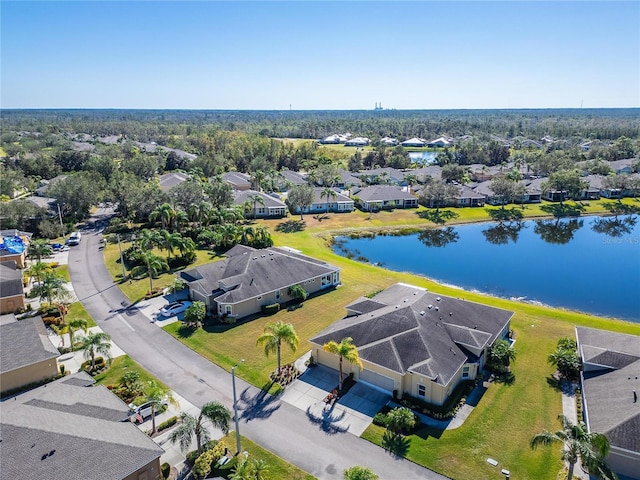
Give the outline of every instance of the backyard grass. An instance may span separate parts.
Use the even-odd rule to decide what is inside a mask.
[[[96,384],[107,386],[117,386],[124,374],[130,371],[138,371],[140,375],[140,380],[145,386],[148,381],[155,380],[158,384],[167,389],[169,388],[161,382],[155,377],[145,370],[126,354],[115,358],[112,362],[110,368],[106,371],[95,376]]]
[[[301,340],[299,350],[295,354],[283,347],[282,363],[290,362],[311,348],[308,339],[347,313],[343,307],[358,297],[379,291],[397,282],[404,282],[427,288],[435,292],[514,311],[512,326],[516,335],[517,358],[512,368],[515,381],[508,384],[493,383],[462,427],[456,430],[440,432],[424,429],[406,439],[397,448],[406,450],[403,456],[453,478],[503,478],[500,468],[510,469],[514,478],[553,479],[561,466],[558,448],[545,448],[531,451],[528,445],[530,437],[543,429],[557,429],[557,417],[562,411],[561,394],[554,386],[551,367],[547,362],[547,356],[555,347],[557,340],[564,336],[574,337],[574,326],[578,325],[640,335],[640,324],[517,302],[440,285],[424,277],[359,263],[333,253],[328,246],[331,232],[364,229],[374,230],[422,228],[434,225],[423,218],[425,208],[371,214],[357,211],[350,214],[331,214],[326,218],[307,215],[302,223],[299,216],[259,222],[269,227],[276,245],[293,247],[312,257],[324,260],[341,268],[342,287],[305,301],[300,308],[290,311],[285,309],[269,317],[260,317],[233,325],[209,327],[193,331],[180,328],[180,324],[171,324],[164,329],[196,351],[228,370],[242,358],[246,361],[237,368],[237,375],[259,387],[269,386],[268,374],[276,368],[276,357],[265,357],[263,351],[254,344],[267,323],[280,320],[293,324]],[[452,209],[458,216],[452,223],[488,221],[490,208]],[[362,436],[377,444],[384,444],[384,429],[372,426]],[[524,217],[549,216],[544,204],[525,206]],[[586,214],[607,213],[602,200],[584,204]],[[485,462],[489,456],[500,463],[499,469]],[[626,200],[626,204],[639,205],[636,200]]]
[[[303,470],[287,462],[283,459],[258,445],[241,435],[241,443],[242,451],[248,452],[248,460],[263,460],[267,463],[268,468],[261,478],[264,480],[313,480],[316,478]],[[235,451],[236,439],[235,432],[231,432],[230,434],[222,438],[224,442],[230,450]]]

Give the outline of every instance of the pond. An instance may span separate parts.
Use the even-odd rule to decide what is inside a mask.
[[[420,164],[425,166],[435,164],[436,160],[437,152],[433,151],[422,151],[418,152],[409,152],[408,154],[412,163]]]
[[[501,297],[581,311],[597,315],[640,322],[640,227],[635,216],[585,217],[569,219],[550,219],[515,222],[475,224],[443,227],[405,236],[379,235],[373,238],[337,237],[333,248],[336,253],[397,271],[404,271],[425,276],[442,283]]]

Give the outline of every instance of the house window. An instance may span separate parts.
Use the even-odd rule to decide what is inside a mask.
[[[469,366],[464,366],[463,369],[462,378],[468,378],[469,376]]]
[[[281,292],[282,291],[278,290],[275,292],[275,296],[276,300],[279,300],[281,297]]]
[[[418,396],[424,398],[426,395],[426,389],[424,385],[418,385]]]
[[[232,306],[230,305],[226,305],[225,308],[225,314],[230,315],[232,314]]]

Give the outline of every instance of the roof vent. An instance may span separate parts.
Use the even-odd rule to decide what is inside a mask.
[[[256,256],[257,257],[252,257],[253,260],[257,260],[258,257]]]
[[[436,311],[439,311],[439,307],[437,305],[435,308]]]
[[[418,313],[422,316],[426,315],[425,314],[425,311],[423,311],[425,310],[421,311]]]
[[[406,298],[402,301],[406,303],[408,300],[408,298],[407,300]]]
[[[449,312],[449,315],[452,316],[452,312]]]
[[[442,299],[439,297],[437,297],[436,300],[439,301]]]
[[[428,309],[432,309],[433,307],[432,303],[431,305],[430,303],[428,306]]]
[[[266,256],[267,255],[263,254],[262,253],[261,258],[265,258]]]

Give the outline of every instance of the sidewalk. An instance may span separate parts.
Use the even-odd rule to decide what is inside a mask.
[[[577,419],[576,403],[575,399],[577,384],[564,381],[562,381],[562,399],[563,415],[569,419],[574,424],[576,424],[583,419]],[[574,477],[578,477],[583,480],[589,480],[590,477],[588,473],[584,472],[581,467],[581,462],[577,462],[574,471]]]

